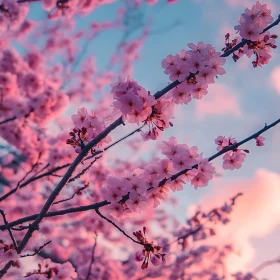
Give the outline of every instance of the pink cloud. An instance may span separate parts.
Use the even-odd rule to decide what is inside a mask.
[[[237,101],[236,93],[231,90],[228,86],[221,84],[214,84],[209,87],[209,93],[202,100],[198,100],[196,104],[196,116],[200,119],[208,115],[212,115],[216,116],[223,115],[228,115],[239,116],[241,115],[241,111],[238,100]]]
[[[234,180],[229,183],[224,180],[217,182],[215,187],[212,193],[202,198],[200,205],[205,209],[211,209],[220,205],[239,192],[243,192],[243,196],[239,197],[236,202],[234,209],[231,215],[231,221],[227,226],[217,226],[217,236],[211,240],[213,244],[226,244],[231,243],[235,245],[235,249],[238,255],[233,255],[227,260],[229,271],[234,272],[238,270],[251,269],[256,268],[248,265],[256,256],[255,262],[259,263],[277,256],[280,250],[280,244],[275,240],[270,242],[270,247],[261,252],[256,252],[251,242],[252,238],[258,238],[259,242],[264,241],[266,236],[274,230],[280,225],[280,205],[279,201],[280,193],[280,175],[263,169],[259,169],[251,180]],[[192,211],[194,210],[194,205]]]
[[[271,86],[280,94],[280,67],[277,67],[271,72],[270,77]]]

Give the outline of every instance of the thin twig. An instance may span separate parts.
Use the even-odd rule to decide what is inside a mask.
[[[72,182],[79,178],[84,174],[85,174],[86,171],[89,170],[92,165],[100,158],[102,157],[100,156],[96,157],[95,158],[86,168],[85,168],[75,176],[69,179],[68,183]],[[98,152],[101,153],[102,153],[102,151]]]
[[[22,231],[29,228],[29,226],[20,226],[17,228],[11,227],[12,230],[17,231]]]
[[[193,235],[200,231],[203,227],[203,225],[198,226],[195,230],[193,230],[184,235],[177,238],[170,243],[168,244],[171,245],[179,241],[181,240],[179,239],[186,239],[192,235]]]
[[[8,227],[8,231],[14,246],[16,250],[16,252],[18,248],[17,243],[14,237],[11,229],[9,228]],[[2,215],[5,226],[6,224],[7,226],[8,222],[6,218],[5,212],[1,209],[0,210],[0,214]]]
[[[34,165],[33,164],[31,168],[25,175],[17,184],[16,188],[16,192],[20,187],[20,184],[24,181],[29,174],[32,173],[35,168],[39,163],[39,161],[41,157],[42,153],[41,152],[38,154],[38,158],[35,164]]]
[[[136,133],[141,131],[141,130],[145,125],[144,123],[142,126],[136,129],[130,133],[116,141],[108,146],[104,148],[104,152],[105,151],[109,149],[120,142],[131,136]]]
[[[51,243],[51,241],[49,241],[47,242],[41,246],[32,254],[20,255],[21,258],[33,256],[37,255],[44,247]]]
[[[255,268],[252,273],[255,274],[259,272],[266,267],[277,263],[280,263],[280,256],[278,256],[278,257],[272,260],[269,260],[262,263]]]
[[[33,177],[32,177],[20,185],[19,188],[20,189],[26,186],[30,183],[37,180],[47,176],[49,176],[53,174],[55,172],[70,166],[72,164],[65,164],[65,165],[54,168],[53,169],[46,172],[40,175]],[[17,187],[0,197],[0,202],[4,200],[10,196],[17,191]]]
[[[91,260],[88,271],[87,275],[85,279],[86,280],[88,280],[91,274],[92,264],[94,263],[95,259],[95,251],[97,244],[97,233],[94,234],[96,234],[95,236],[95,240],[92,250]]]
[[[38,171],[34,173],[34,176],[33,174],[32,178],[35,177],[47,168],[48,168],[50,164],[48,163]]]
[[[85,185],[85,186],[80,188],[76,191],[74,192],[72,196],[66,199],[60,200],[56,202],[53,203],[53,205],[68,201],[74,198],[75,196],[76,195],[83,190],[89,187],[87,186],[89,185]]]
[[[104,219],[115,227],[127,237],[133,241],[134,242],[141,245],[145,245],[144,244],[134,239],[130,236],[122,229],[111,220],[109,219],[100,212],[98,208],[94,210],[96,211],[96,213],[102,218]]]
[[[218,152],[212,156],[208,158],[208,162],[210,162],[212,161],[223,154],[228,153],[226,152],[231,151],[236,149],[240,146],[253,139],[254,139],[262,134],[266,131],[275,126],[280,122],[280,119],[277,120],[269,125],[265,125],[264,128],[255,133],[243,140],[227,147]],[[185,169],[173,175],[169,178],[171,181],[175,180],[180,176],[184,174],[188,171],[190,170],[198,167],[198,165],[197,164],[189,168]],[[159,185],[161,186],[165,184],[168,179],[165,179],[161,181]]]
[[[193,235],[199,232],[200,230],[205,229],[206,229],[205,226],[209,221],[210,220],[206,220],[203,224],[200,223],[198,227],[195,229],[187,233],[186,234],[176,238],[175,240],[170,243],[169,244],[169,245],[173,244],[177,242],[181,239],[186,239],[192,235]],[[243,195],[243,193],[238,193],[233,197],[231,199],[231,205],[232,207],[235,203],[235,201],[238,197]],[[210,215],[217,209],[215,208],[208,212],[206,216],[209,218],[213,218],[213,216],[211,217]],[[190,219],[192,220],[196,215],[195,215]]]
[[[69,208],[61,210],[49,212],[46,214],[46,218],[51,217],[59,216],[67,214],[82,212],[92,210],[94,210],[110,204],[110,202],[105,201],[101,201],[103,202],[100,202],[84,206],[74,207]],[[19,225],[26,222],[34,221],[39,215],[40,214],[35,214],[28,216],[14,221],[9,223],[6,225],[0,225],[0,230],[5,230],[12,227]],[[31,224],[30,224],[28,228],[30,228]]]
[[[0,126],[1,125],[14,120],[16,119],[16,116],[15,116],[13,117],[12,117],[3,121],[0,122]]]

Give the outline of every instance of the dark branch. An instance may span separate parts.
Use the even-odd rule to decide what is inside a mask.
[[[110,202],[104,201],[101,202],[85,206],[75,207],[62,210],[58,211],[48,212],[45,217],[51,217],[73,213],[91,210],[95,210],[110,204]],[[255,138],[279,123],[280,119],[278,119],[278,120],[269,125],[267,125],[262,129],[258,131],[258,132],[235,144],[225,148],[214,155],[208,158],[208,161],[211,161],[221,155],[231,150],[235,149],[241,145]],[[34,220],[40,215],[38,214],[33,214],[35,215],[28,216],[17,220],[10,223],[6,225],[0,225],[0,230],[4,230],[15,226],[20,224]],[[169,178],[170,180],[174,180],[185,173],[191,169],[183,169],[185,170],[179,172],[175,174]],[[158,187],[162,186],[166,183],[168,179],[162,179],[159,184]],[[129,197],[129,195],[126,195],[123,199],[123,201],[126,201]],[[191,168],[197,168],[197,165],[195,165]]]
[[[0,126],[1,125],[14,120],[16,119],[16,116],[13,117],[0,122]]]
[[[11,229],[9,228],[8,227],[8,231],[14,246],[17,251],[17,247],[18,249],[17,243],[14,237]],[[1,209],[0,210],[0,214],[2,215],[5,226],[6,224],[7,226],[8,222],[6,218],[5,212]]]
[[[79,178],[84,174],[85,174],[86,171],[89,170],[92,165],[100,158],[102,157],[100,156],[96,157],[95,158],[86,168],[85,168],[79,173],[75,176],[69,179],[68,183],[72,182]],[[101,151],[99,151],[94,154],[99,154],[103,152]]]
[[[259,272],[266,267],[277,263],[280,263],[280,256],[278,256],[278,257],[272,260],[269,260],[262,263],[255,268],[252,273],[255,274]]]
[[[97,235],[96,233],[95,240],[92,250],[91,262],[90,263],[88,272],[86,277],[85,280],[88,280],[91,274],[92,264],[94,263],[95,259],[95,251],[97,244]]]
[[[37,255],[44,247],[51,243],[51,241],[49,241],[47,242],[41,246],[32,254],[20,255],[21,258],[33,256]]]
[[[38,156],[38,158],[35,164],[34,165],[33,164],[31,168],[25,175],[17,184],[16,189],[17,191],[20,187],[20,184],[25,180],[28,175],[32,173],[35,168],[39,163],[39,161],[41,157],[41,151]]]
[[[89,185],[85,185],[85,186],[80,188],[75,192],[74,193],[72,196],[66,199],[60,200],[56,202],[53,203],[53,205],[68,201],[74,198],[76,194],[77,195],[79,193],[83,190],[89,187],[87,186]]]
[[[104,219],[115,227],[127,237],[133,241],[134,242],[141,245],[145,245],[144,244],[134,239],[130,236],[123,230],[111,220],[109,219],[100,212],[99,209],[97,209],[95,210],[98,215],[102,218]]]

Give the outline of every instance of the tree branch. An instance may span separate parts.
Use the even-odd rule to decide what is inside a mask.
[[[18,245],[17,247],[17,243],[14,237],[11,229],[9,228],[8,227],[8,231],[14,246],[17,252]],[[2,215],[5,226],[6,224],[7,226],[8,222],[6,218],[5,212],[1,209],[0,210],[0,214]]]
[[[87,186],[89,185],[85,185],[85,186],[80,188],[76,191],[74,193],[72,196],[66,199],[60,200],[56,202],[53,203],[53,205],[68,201],[74,198],[76,194],[77,194],[83,190],[89,187]]]
[[[95,251],[97,244],[97,234],[95,233],[96,234],[95,239],[95,240],[92,250],[91,262],[90,263],[88,272],[86,277],[85,280],[88,280],[91,274],[92,264],[94,263],[95,259]]]
[[[73,213],[86,211],[91,210],[95,210],[110,204],[110,202],[104,201],[84,206],[75,207],[57,211],[49,212],[46,215],[46,217],[51,217]],[[269,125],[267,125],[262,129],[243,140],[225,148],[214,155],[208,158],[208,161],[212,161],[219,156],[231,150],[235,149],[241,145],[255,138],[276,125],[280,122],[280,119],[279,119]],[[11,222],[6,225],[0,225],[0,230],[5,230],[20,224],[34,220],[40,215],[35,213],[34,215],[28,216]],[[168,179],[164,179],[160,181],[158,187],[163,186],[169,179],[174,180],[185,173],[191,169],[185,169],[173,175]],[[122,199],[125,201],[130,197],[127,195]],[[195,165],[191,168],[197,168],[197,165]]]
[[[46,218],[51,217],[59,216],[67,214],[82,212],[92,210],[94,210],[110,204],[110,202],[108,202],[104,200],[104,201],[88,205],[85,206],[73,207],[61,210],[50,212],[49,211],[46,215]],[[14,221],[9,223],[6,225],[0,225],[0,230],[5,230],[12,227],[19,225],[23,223],[32,221],[36,219],[39,215],[40,214],[34,214],[29,216],[28,216]],[[28,229],[30,226],[24,228]]]
[[[38,254],[39,254],[40,251],[46,246],[52,242],[50,241],[47,242],[41,246],[32,254],[20,255],[21,258],[27,257],[34,256]]]
[[[0,122],[0,126],[1,125],[14,120],[18,117],[15,116],[13,117],[12,117],[3,121]]]
[[[102,218],[104,219],[115,227],[127,237],[134,242],[141,245],[145,245],[144,244],[134,239],[130,236],[123,230],[111,220],[109,219],[100,212],[98,208],[94,210],[96,211],[96,213]]]
[[[72,182],[79,178],[84,174],[85,174],[86,171],[90,169],[90,168],[98,159],[102,157],[103,156],[99,156],[95,158],[89,165],[76,175],[73,177],[69,179],[68,183]],[[102,151],[97,152],[100,153],[102,153]]]
[[[255,268],[252,273],[255,274],[259,272],[266,267],[277,263],[280,263],[280,256],[278,256],[278,257],[272,260],[269,260],[262,263]]]
[[[39,163],[39,161],[41,157],[41,151],[38,156],[38,158],[35,164],[34,165],[33,164],[31,168],[25,175],[17,184],[16,188],[16,192],[20,187],[20,185],[25,179],[34,169]]]

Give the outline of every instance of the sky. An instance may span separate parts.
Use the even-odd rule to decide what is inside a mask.
[[[205,156],[209,156],[217,152],[214,140],[217,136],[232,136],[239,140],[243,139],[262,128],[266,123],[270,123],[279,118],[280,94],[280,52],[277,48],[273,53],[273,58],[269,64],[261,68],[254,69],[251,65],[251,60],[244,58],[235,64],[230,56],[225,66],[227,74],[219,77],[218,82],[210,86],[208,95],[201,101],[193,101],[187,105],[176,107],[175,117],[173,121],[174,127],[169,129],[162,137],[163,141],[175,134],[179,142],[198,147]],[[244,192],[244,200],[233,220],[234,228],[227,231],[223,238],[231,238],[240,243],[240,249],[244,249],[244,263],[250,269],[263,261],[277,257],[280,253],[280,245],[279,241],[280,231],[280,205],[279,201],[280,195],[279,156],[280,126],[265,133],[265,147],[256,147],[254,141],[244,145],[250,150],[242,169],[233,171],[222,171],[220,158],[213,163],[221,172],[221,176],[213,181],[207,187],[195,190],[188,184],[182,192],[175,194],[180,204],[173,210],[182,222],[189,212],[189,207],[198,203],[205,207],[211,207],[212,203],[218,204],[240,190]],[[169,54],[176,54],[190,43],[196,43],[200,41],[211,44],[218,49],[224,48],[224,36],[228,31],[234,36],[233,28],[237,23],[238,18],[247,4],[253,2],[240,0],[179,0],[177,4],[166,6],[162,0],[159,5],[151,7],[147,5],[140,12],[144,21],[152,20],[150,27],[151,33],[145,43],[140,55],[140,60],[135,63],[132,77],[144,87],[154,93],[167,85],[170,80],[161,66],[161,61]],[[114,30],[105,32],[90,45],[85,56],[94,55],[99,69],[104,69],[108,63],[108,57],[114,50],[122,36],[122,32]],[[113,19],[116,12],[122,5],[121,0],[99,8],[89,16],[77,18],[77,24],[80,29],[87,28],[89,22],[93,20],[101,21]],[[134,154],[132,150],[126,154],[118,152],[126,147],[124,142],[117,150],[112,149],[111,158],[120,157],[136,161],[142,158],[148,158],[153,152],[154,144],[144,144],[142,153]],[[264,270],[259,275],[274,280],[279,279],[280,267],[274,266]],[[35,3],[30,14],[31,19],[41,19],[47,15],[41,10],[39,5]],[[115,139],[125,134],[136,126],[129,125],[113,133]],[[274,17],[280,10],[280,2],[271,0],[264,2],[272,4]],[[279,34],[280,27],[273,28],[273,33]],[[239,233],[233,233],[235,229],[239,229]],[[132,37],[138,35],[136,30]],[[179,23],[176,27],[172,27],[175,23]]]

